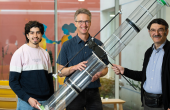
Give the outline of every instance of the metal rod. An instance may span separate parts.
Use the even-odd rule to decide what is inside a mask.
[[[126,78],[123,74],[119,73],[122,77],[123,76],[124,79],[136,90],[137,90]],[[109,62],[112,66],[113,66],[111,62]]]
[[[95,34],[94,38],[107,26],[116,16],[122,13],[120,9],[120,11],[107,23],[96,35]]]

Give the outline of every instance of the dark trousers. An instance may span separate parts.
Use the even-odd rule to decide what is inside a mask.
[[[66,110],[103,110],[102,105],[102,104],[98,88],[94,88],[92,89],[86,89],[81,92],[66,108]]]
[[[145,105],[145,99],[144,101],[145,95],[143,98],[144,110],[164,110],[163,106],[163,104],[161,108],[152,108]]]

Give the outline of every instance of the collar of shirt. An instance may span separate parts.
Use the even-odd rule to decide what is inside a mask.
[[[80,40],[80,36],[79,38],[78,33],[75,37],[78,44],[82,42],[83,42],[81,38]],[[89,35],[88,39],[85,43],[87,42],[92,38],[90,34]]]
[[[166,40],[157,50],[155,47],[155,45],[152,46],[154,47],[152,47],[154,51],[156,51],[157,54],[161,49],[163,49],[164,44],[165,46]]]

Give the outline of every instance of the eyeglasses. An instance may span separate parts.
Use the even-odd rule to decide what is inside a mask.
[[[84,23],[87,25],[92,21],[89,20],[85,20],[87,21],[74,21],[77,22],[81,25]]]
[[[162,33],[166,30],[163,29],[161,29],[155,30],[156,29],[151,29],[150,32],[152,33],[156,33],[157,30],[158,33]]]

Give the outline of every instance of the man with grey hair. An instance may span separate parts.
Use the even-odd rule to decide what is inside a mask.
[[[168,23],[164,20],[160,18],[158,18],[152,20],[147,27],[149,32],[150,36],[154,43],[151,46],[145,53],[142,71],[136,71],[125,68],[119,65],[117,65],[113,64],[112,68],[115,72],[117,74],[121,73],[130,78],[142,82],[141,85],[141,100],[144,106],[144,110],[170,110],[170,43],[167,39],[167,36],[169,32],[169,27]]]
[[[66,76],[65,81],[77,70],[79,70],[81,71],[85,69],[87,61],[86,60],[92,55],[92,51],[88,46],[84,47],[85,44],[92,38],[88,32],[90,28],[91,24],[91,14],[89,10],[81,8],[77,10],[74,16],[75,24],[75,25],[77,28],[77,35],[71,39],[65,42],[62,47],[60,53],[58,57],[57,62],[59,65],[58,70],[61,70],[67,63],[67,62],[71,60],[77,52],[81,50],[82,46],[83,47],[85,48],[63,69],[59,75],[60,77],[65,76]],[[108,68],[107,67],[100,72],[99,72],[94,75],[90,84],[66,107],[66,110],[85,110],[83,109],[90,110],[101,110],[103,109],[98,87],[100,87],[100,82],[99,77],[101,77],[107,74],[108,70]],[[102,45],[102,42],[94,38],[94,40],[98,45]],[[103,61],[106,62],[108,61]]]

